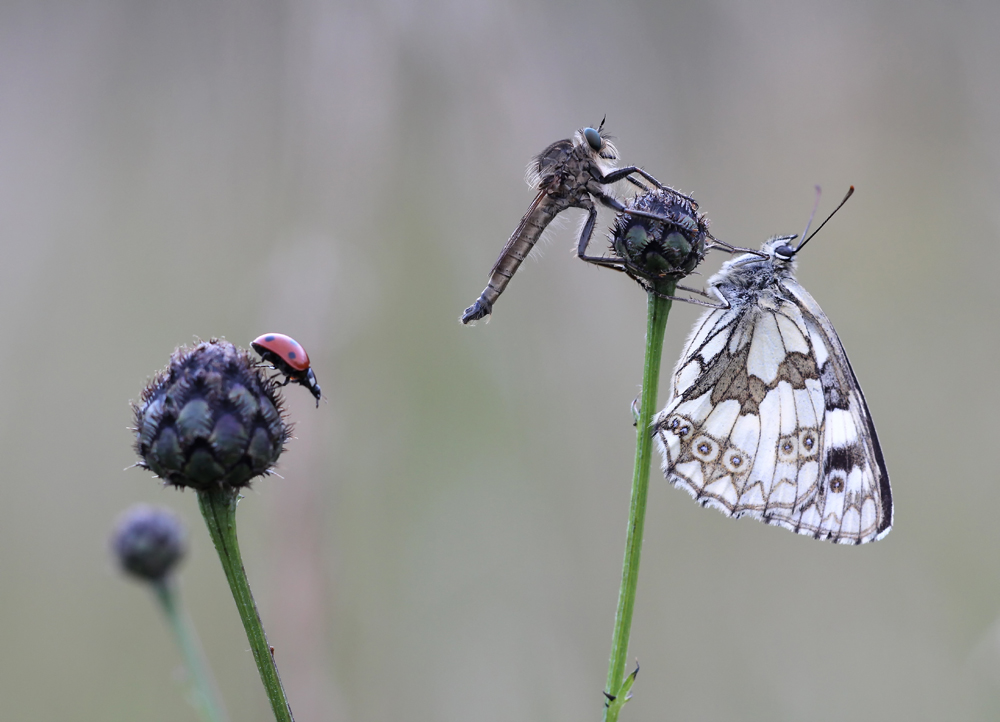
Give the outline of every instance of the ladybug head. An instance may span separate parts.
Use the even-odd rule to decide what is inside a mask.
[[[316,405],[318,409],[320,400],[322,396],[322,392],[312,368],[309,368],[300,383],[308,389],[316,399]]]

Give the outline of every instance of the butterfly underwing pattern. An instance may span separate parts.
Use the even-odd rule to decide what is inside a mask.
[[[706,312],[695,324],[675,370],[671,385],[671,401],[654,420],[654,433],[663,457],[663,470],[670,483],[689,492],[697,501],[732,517],[748,516],[806,535],[845,544],[859,544],[882,539],[891,529],[893,516],[891,490],[883,456],[864,395],[832,324],[811,295],[794,278],[796,250],[787,236],[769,239],[759,254],[744,254],[725,263],[707,282],[707,293],[722,303]]]

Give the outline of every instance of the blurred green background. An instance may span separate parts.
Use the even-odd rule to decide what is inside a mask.
[[[462,327],[456,318],[482,291],[489,268],[533,196],[521,180],[528,160],[548,144],[606,116],[624,160],[697,197],[721,239],[755,247],[771,234],[800,232],[821,183],[828,211],[852,183],[858,194],[801,256],[799,276],[838,328],[876,419],[894,487],[896,526],[883,542],[860,548],[837,547],[700,508],[654,471],[631,653],[643,666],[625,720],[972,720],[1000,715],[1000,494],[996,450],[1000,208],[1000,7],[996,3],[860,2],[407,2],[8,2],[0,6],[0,313],[7,340],[0,436],[6,471],[0,499],[0,690],[4,720],[191,721],[178,653],[146,590],[121,578],[107,554],[107,537],[118,512],[138,500],[171,506],[187,520],[192,546],[181,584],[234,720],[255,722],[270,715],[233,602],[191,495],[166,489],[132,464],[129,402],[179,343],[218,335],[243,345],[264,331],[286,332],[305,344],[329,402],[318,409],[299,386],[287,393],[297,432],[274,477],[256,483],[239,508],[249,575],[298,720],[597,720],[601,709],[625,531],[635,433],[629,408],[641,377],[645,298],[632,281],[573,259],[579,212],[572,212],[515,277],[488,326]],[[677,304],[666,332],[664,381],[699,310]],[[712,273],[725,256],[715,253],[702,268]]]

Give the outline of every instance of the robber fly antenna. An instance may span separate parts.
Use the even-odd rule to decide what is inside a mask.
[[[803,241],[795,248],[795,253],[801,250],[803,246],[822,229],[830,219],[834,216],[853,194],[855,189],[852,184],[841,202],[838,205],[820,225],[810,235],[805,236],[811,223],[816,210],[815,206],[809,222],[803,234]],[[817,196],[816,205],[818,206],[820,191],[819,186],[816,186]]]

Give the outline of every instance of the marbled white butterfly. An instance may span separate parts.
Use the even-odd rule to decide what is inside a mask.
[[[654,432],[663,456],[663,472],[672,484],[686,490],[704,506],[713,506],[729,517],[749,516],[806,535],[845,544],[859,544],[883,538],[891,528],[893,516],[890,484],[876,432],[861,389],[834,328],[815,300],[794,278],[795,256],[808,239],[795,247],[788,245],[796,236],[770,238],[758,253],[744,254],[729,261],[707,281],[708,293],[723,304],[706,312],[695,325],[673,375],[669,405],[654,419]]]

